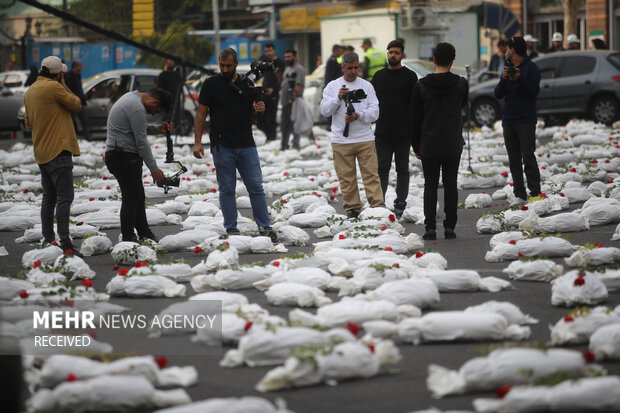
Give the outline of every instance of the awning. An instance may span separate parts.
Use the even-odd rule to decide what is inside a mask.
[[[483,2],[480,6],[480,11],[483,17],[482,24],[485,27],[498,30],[507,38],[513,37],[521,28],[518,18],[507,8],[501,4],[489,2]]]

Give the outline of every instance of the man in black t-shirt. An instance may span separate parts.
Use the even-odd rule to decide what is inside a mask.
[[[254,219],[261,234],[268,236],[276,243],[277,238],[270,226],[270,219],[262,183],[262,175],[258,154],[252,134],[252,117],[265,111],[265,102],[253,102],[248,95],[250,85],[241,81],[241,77],[235,72],[238,63],[236,51],[231,48],[225,48],[220,52],[219,59],[220,73],[207,79],[201,89],[198,108],[195,120],[195,142],[193,150],[194,156],[200,159],[205,155],[201,140],[207,114],[210,110],[210,133],[211,149],[220,193],[219,198],[226,231],[230,234],[240,233],[237,227],[236,184],[236,171],[238,170],[249,194]]]
[[[417,75],[406,67],[402,66],[401,62],[404,55],[404,44],[398,40],[392,40],[387,47],[388,67],[378,71],[372,78],[371,82],[376,92],[379,103],[380,114],[376,124],[375,135],[375,142],[378,161],[378,171],[384,198],[388,185],[389,175],[393,157],[394,157],[397,175],[396,188],[397,197],[394,203],[394,210],[397,217],[401,217],[405,209],[409,186],[409,155],[411,143],[411,136],[407,127],[408,123],[412,92],[417,80]]]
[[[276,139],[276,135],[277,123],[276,118],[282,75],[285,69],[285,61],[275,55],[275,45],[272,43],[266,43],[264,46],[264,54],[259,60],[269,62],[273,62],[274,66],[274,70],[265,73],[262,85],[265,91],[265,112],[262,118],[261,130],[266,134],[268,142]]]
[[[175,70],[176,66],[173,60],[167,60],[164,65],[164,69],[159,75],[157,81],[157,87],[166,91],[172,96],[172,101],[175,106],[171,106],[170,113],[166,114],[169,119],[174,113],[174,119],[171,120],[177,131],[181,124],[179,121],[181,112],[183,97],[179,88],[181,84],[181,77],[178,71]]]

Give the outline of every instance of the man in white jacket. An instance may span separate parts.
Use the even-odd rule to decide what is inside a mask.
[[[343,198],[344,208],[349,218],[355,218],[359,215],[362,206],[357,183],[356,159],[360,169],[367,199],[371,207],[384,207],[384,199],[380,183],[374,140],[374,135],[371,129],[371,123],[377,120],[379,115],[379,106],[375,91],[371,83],[358,77],[359,65],[359,56],[355,53],[349,53],[343,56],[342,65],[343,76],[327,84],[323,91],[323,98],[320,105],[321,114],[326,117],[332,116],[331,136],[334,164],[338,177]],[[351,115],[347,115],[347,105],[343,100],[343,94],[360,88],[367,96],[358,103],[353,103],[354,111]],[[344,136],[345,125],[349,125],[348,136]]]

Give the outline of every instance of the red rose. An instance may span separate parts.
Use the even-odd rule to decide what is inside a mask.
[[[400,267],[399,263],[395,263],[391,266],[394,268],[400,268]]]
[[[226,241],[225,240],[222,244],[226,246],[226,247],[230,247],[230,243]]]
[[[284,204],[288,203],[288,201],[283,199],[282,199],[279,201],[283,204]]]
[[[368,344],[367,346],[372,353],[375,353],[375,348],[374,344]]]
[[[280,262],[279,261],[275,261],[271,264],[274,266],[278,267],[280,266]]]
[[[513,187],[511,186],[514,186],[514,184],[515,183],[511,182],[510,181],[509,186]]]
[[[541,166],[542,171],[543,170],[546,170],[546,166]]]
[[[107,180],[109,178],[107,176],[103,176],[102,178],[103,180]]]
[[[33,264],[33,269],[35,269],[39,266],[41,265],[41,260],[36,260]]]
[[[77,221],[76,226],[81,226],[85,223],[81,221],[79,222],[78,223]]]
[[[524,254],[520,252],[518,253],[518,257],[524,257]]]
[[[168,362],[167,357],[165,356],[159,356],[155,358],[155,362],[156,362],[159,368],[159,369],[163,369],[167,366]]]
[[[116,271],[120,268],[119,267],[118,265],[114,265],[113,268],[114,271]]]
[[[333,195],[331,195],[330,198],[330,200],[333,200],[331,201],[335,200],[335,196]]]
[[[582,351],[582,355],[586,362],[587,363],[594,363],[596,360],[596,356],[593,352],[589,350],[584,350],[586,351]]]
[[[87,287],[92,287],[92,280],[81,280],[81,285],[86,287],[89,288]]]
[[[57,246],[58,245],[57,241],[53,240],[52,242],[51,240],[51,244]]]
[[[315,178],[311,177],[310,180],[312,182],[316,181],[315,180]]]
[[[121,276],[126,276],[128,273],[128,269],[126,268],[122,268],[118,271],[118,275]]]
[[[253,323],[251,322],[246,322],[245,326],[244,327],[244,331],[246,331],[246,332],[252,327]]]
[[[24,299],[28,298],[29,295],[28,294],[26,290],[21,290],[19,293],[20,298]]]
[[[387,225],[386,227],[385,225],[380,228],[383,232],[384,231],[387,230]]]
[[[511,386],[507,385],[503,386],[501,386],[496,389],[495,393],[498,398],[503,398],[510,392],[511,388]]]
[[[385,248],[385,251],[393,251],[392,247],[389,247],[389,246]]]
[[[288,176],[289,174],[290,173],[285,171],[283,174],[283,176]]]
[[[95,198],[91,197],[90,196],[89,201],[94,201],[94,199]]]
[[[359,332],[359,325],[356,323],[348,322],[346,328],[355,336],[357,336]]]
[[[574,286],[583,286],[585,284],[585,280],[581,275],[574,280]]]
[[[197,246],[194,248],[194,252],[197,254],[203,252],[203,249]]]
[[[567,315],[566,316],[565,315],[563,319],[564,321],[565,322],[573,322],[574,320],[575,319],[571,316]]]
[[[394,214],[390,214],[388,217],[389,219],[392,223],[396,221],[395,215]]]
[[[64,251],[64,255],[74,255],[74,251],[72,249],[68,249]]]
[[[565,197],[565,194],[563,193],[558,194],[562,197]]]
[[[66,379],[67,382],[73,382],[78,380],[78,378],[72,373],[68,373]]]
[[[598,160],[594,159],[590,162],[596,164],[598,163]]]
[[[515,245],[516,244],[516,240],[511,240],[510,239],[509,244]]]
[[[347,238],[346,237],[344,234],[340,234],[339,236],[339,240],[343,240]]]
[[[332,187],[332,191],[335,195],[338,191],[338,188],[336,187]]]
[[[419,251],[417,253],[416,251],[415,257],[417,258],[421,258],[424,254],[423,252]]]
[[[544,193],[542,193],[539,195],[543,198],[547,198],[547,194],[543,192]]]
[[[527,211],[529,209],[528,206],[524,205],[522,207],[521,205],[521,210],[523,211]]]
[[[507,178],[509,174],[507,173],[509,172],[505,171],[501,173],[502,176]]]
[[[28,193],[29,192],[28,188],[25,188],[23,191],[23,193]]]
[[[576,168],[572,168],[570,171],[570,172],[575,173],[576,173]]]
[[[605,163],[610,163],[610,161],[611,160],[607,159],[606,158]]]

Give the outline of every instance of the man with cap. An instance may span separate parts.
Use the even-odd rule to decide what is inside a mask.
[[[24,102],[26,110],[25,121],[27,127],[31,129],[35,160],[39,166],[43,191],[43,197],[41,205],[41,214],[42,234],[46,243],[55,242],[54,223],[54,211],[56,210],[57,229],[61,247],[64,251],[72,250],[75,255],[80,255],[73,246],[69,231],[70,208],[74,198],[73,177],[73,162],[72,157],[80,155],[77,139],[71,116],[72,112],[82,111],[81,99],[73,93],[65,83],[64,74],[68,69],[57,56],[48,56],[42,60],[39,76],[24,95]]]
[[[567,37],[568,49],[571,50],[579,50],[580,48],[580,41],[576,34],[569,34]]]
[[[526,51],[526,55],[531,59],[538,57],[538,54],[536,50],[535,51],[536,44],[538,40],[529,34],[524,35],[524,39],[526,43],[527,50]]]
[[[174,129],[172,123],[164,122],[158,126],[147,125],[147,114],[170,113],[170,108],[172,104],[172,96],[166,91],[162,89],[153,89],[146,93],[137,90],[126,93],[114,103],[107,119],[107,132],[105,162],[108,169],[118,181],[121,191],[121,207],[120,214],[122,241],[138,241],[133,228],[140,238],[147,238],[157,242],[157,239],[150,229],[147,220],[145,209],[145,196],[142,171],[144,162],[150,171],[154,182],[159,186],[163,186],[164,178],[163,172],[159,168],[148,143],[147,134],[165,133]]]
[[[525,203],[528,199],[523,176],[523,168],[527,179],[527,185],[530,190],[530,196],[535,197],[541,194],[540,175],[535,154],[537,113],[536,104],[540,86],[540,69],[526,55],[526,45],[523,37],[513,37],[508,41],[506,57],[508,63],[494,92],[496,99],[506,98],[502,114],[502,122],[505,145],[508,154],[510,170],[514,184],[513,189],[517,203]]]
[[[370,82],[374,74],[378,71],[386,67],[387,65],[385,53],[373,47],[370,39],[367,38],[363,40],[362,47],[364,50],[364,61],[362,71],[364,79]]]
[[[558,32],[554,32],[552,36],[552,46],[548,51],[548,53],[551,53],[564,50],[563,45],[563,36],[562,34]]]

